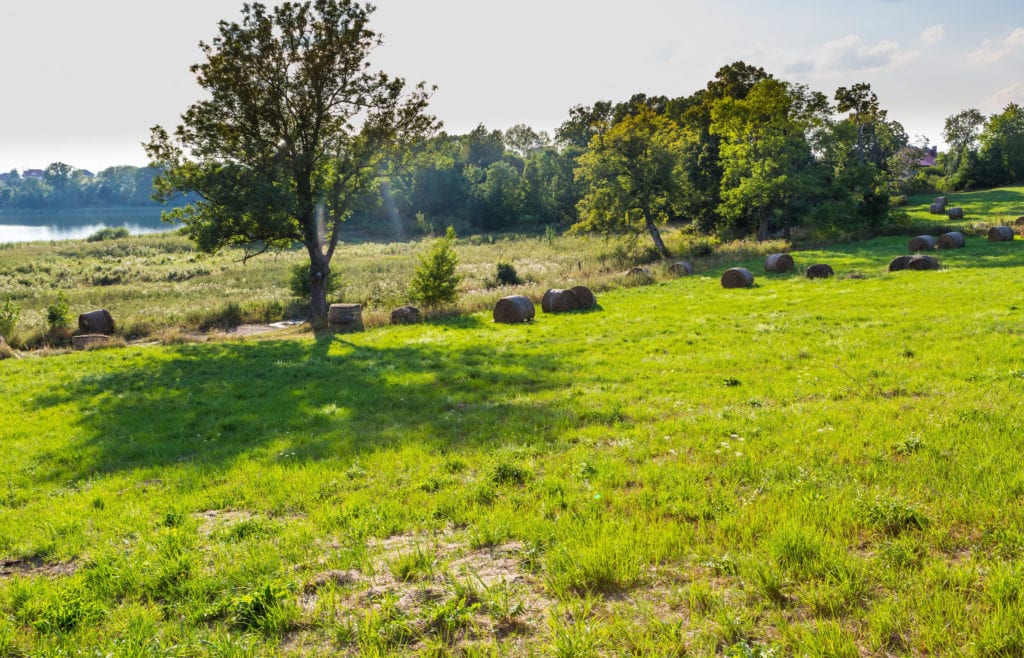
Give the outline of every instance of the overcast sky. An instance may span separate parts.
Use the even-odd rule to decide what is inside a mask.
[[[1024,103],[1024,4],[1018,0],[727,0],[699,2],[693,0],[609,2],[605,0],[379,0],[371,25],[386,38],[374,61],[388,73],[439,86],[431,107],[450,133],[464,133],[481,123],[494,130],[521,123],[550,132],[566,118],[570,107],[600,100],[624,101],[637,92],[683,97],[704,86],[720,66],[738,60],[762,67],[782,79],[806,84],[831,96],[836,87],[868,81],[893,119],[900,121],[912,137],[921,134],[938,143],[945,117],[969,106],[991,115],[1011,102]],[[55,160],[95,171],[116,164],[146,164],[141,146],[153,124],[175,127],[182,112],[200,92],[187,68],[201,58],[197,43],[214,37],[218,19],[237,19],[243,0],[39,0],[0,0],[0,170],[42,168]]]

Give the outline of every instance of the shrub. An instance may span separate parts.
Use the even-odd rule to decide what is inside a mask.
[[[456,271],[458,260],[453,248],[456,238],[455,230],[449,225],[445,236],[436,240],[428,253],[422,257],[410,283],[410,295],[414,301],[428,307],[437,307],[455,302],[457,295],[457,287],[463,278]]]
[[[498,286],[518,285],[522,283],[522,280],[519,276],[514,266],[510,263],[498,261],[496,271],[496,279]]]
[[[122,226],[118,227],[106,227],[99,230],[87,237],[85,241],[94,242],[118,239],[128,237],[130,236],[130,231],[125,227]]]
[[[71,317],[69,304],[63,291],[59,291],[54,302],[47,306],[47,322],[49,329],[53,332],[59,330],[68,328],[71,323]]]
[[[2,308],[0,308],[0,336],[9,341],[13,340],[14,331],[20,316],[21,308],[17,305],[9,297]]]
[[[307,300],[311,299],[312,294],[309,265],[306,263],[297,263],[290,268],[288,283],[289,289],[293,296],[299,299]],[[329,271],[326,283],[326,290],[328,298],[335,296],[341,288],[341,276],[332,271]]]

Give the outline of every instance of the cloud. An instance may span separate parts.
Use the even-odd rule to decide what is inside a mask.
[[[862,38],[856,35],[848,35],[825,43],[811,52],[787,57],[786,72],[795,74],[811,72],[820,75],[829,75],[880,71],[894,68],[917,57],[919,52],[903,50],[897,42],[884,40],[873,45],[865,44]]]
[[[976,50],[967,54],[968,61],[974,64],[990,64],[995,63],[1009,56],[1021,46],[1024,46],[1024,28],[1016,28],[1011,34],[1001,41],[993,41],[989,39],[985,39]]]
[[[1024,82],[1018,82],[1001,89],[993,94],[989,100],[992,105],[999,108],[1003,108],[1010,103],[1015,102],[1019,104],[1024,102]]]
[[[944,28],[942,24],[937,24],[932,26],[925,28],[920,35],[920,41],[931,46],[940,42],[944,37]]]

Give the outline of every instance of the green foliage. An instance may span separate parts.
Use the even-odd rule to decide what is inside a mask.
[[[458,286],[463,277],[457,272],[458,257],[454,250],[456,235],[453,228],[449,226],[444,237],[435,240],[429,251],[422,257],[409,285],[409,292],[413,301],[420,303],[429,308],[434,308],[454,303],[458,294]]]
[[[131,232],[125,227],[106,227],[98,230],[85,239],[89,242],[97,242],[109,240],[114,240],[129,237]]]
[[[65,329],[69,327],[71,323],[71,313],[69,304],[66,296],[64,290],[59,290],[55,299],[52,303],[47,306],[46,313],[47,324],[50,331],[55,331]]]
[[[9,341],[13,339],[15,330],[21,313],[21,308],[9,297],[0,310],[0,336]]]
[[[309,265],[305,263],[293,263],[288,272],[288,289],[293,297],[303,300],[309,300],[312,294],[311,273]],[[342,288],[342,277],[332,269],[327,276],[325,287],[325,292],[328,298],[334,298]]]
[[[231,598],[228,608],[231,623],[245,629],[259,630],[270,636],[280,636],[291,624],[293,611],[286,603],[290,597],[289,588],[273,582],[267,582],[251,592]]]
[[[506,262],[498,261],[496,269],[496,281],[499,286],[506,286],[519,285],[523,282],[519,276],[517,271],[513,264]]]
[[[268,7],[257,3],[243,5],[241,22],[220,21],[218,38],[201,46],[206,60],[192,67],[207,96],[182,113],[183,124],[173,134],[158,125],[152,131],[146,152],[162,170],[155,182],[159,199],[167,200],[179,193],[198,193],[197,201],[168,213],[165,218],[185,224],[184,232],[203,250],[213,252],[231,245],[245,245],[249,256],[302,241],[310,256],[310,271],[328,273],[342,223],[351,216],[393,157],[401,161],[405,144],[435,130],[436,120],[425,114],[430,92],[422,83],[410,91],[403,80],[370,70],[368,59],[382,38],[368,27],[372,7],[340,0],[319,0]],[[310,308],[314,323],[326,323],[326,289],[313,286]]]

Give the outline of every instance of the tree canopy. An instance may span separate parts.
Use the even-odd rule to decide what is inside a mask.
[[[340,227],[382,175],[402,161],[405,145],[432,132],[438,124],[426,111],[430,90],[422,83],[409,90],[404,81],[369,69],[368,57],[382,40],[368,25],[374,7],[345,0],[314,0],[298,3],[287,2],[270,9],[259,3],[244,4],[241,22],[220,21],[218,37],[200,45],[207,60],[190,68],[209,97],[188,107],[173,134],[159,126],[153,128],[146,152],[161,172],[156,181],[159,198],[168,199],[179,193],[197,193],[198,201],[167,213],[167,219],[185,224],[185,232],[204,250],[215,251],[227,245],[243,245],[250,255],[301,241],[310,256],[311,312],[313,322],[324,322],[327,310],[325,283],[340,235]]]

